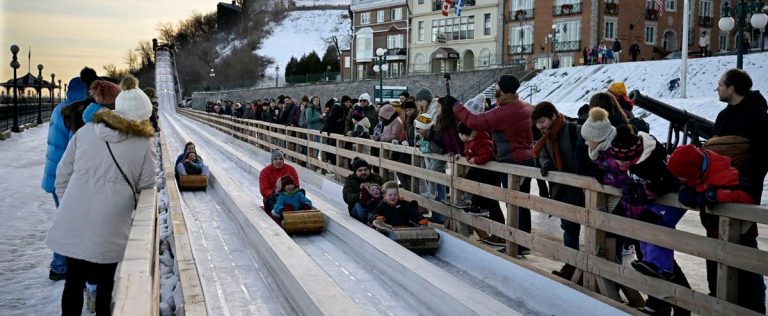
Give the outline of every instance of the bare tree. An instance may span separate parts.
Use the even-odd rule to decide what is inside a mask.
[[[138,53],[142,68],[154,64],[154,51],[151,43],[148,39],[143,41],[140,41],[138,46],[135,51]]]
[[[126,56],[124,57],[124,61],[128,67],[128,71],[132,73],[138,69],[138,58],[135,53],[133,49],[129,49]]]
[[[158,31],[159,35],[159,40],[168,43],[172,43],[175,36],[175,31],[172,23],[168,22],[159,22],[154,30]]]

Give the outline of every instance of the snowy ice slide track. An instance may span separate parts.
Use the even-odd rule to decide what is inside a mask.
[[[591,312],[600,311],[620,312],[558,283],[516,266],[505,259],[500,259],[464,242],[452,241],[454,251],[441,251],[433,257],[420,258],[372,230],[350,219],[343,210],[345,206],[341,200],[340,186],[308,170],[298,167],[301,181],[315,205],[323,211],[329,224],[324,234],[306,237],[294,237],[294,241],[364,310],[366,314],[457,314],[459,305],[468,314],[549,314],[557,310],[551,303],[539,304],[531,303],[531,297],[551,290],[546,287],[559,287],[558,291],[573,291],[576,295],[563,293],[560,312],[577,307],[566,302],[579,297],[587,300]],[[175,115],[173,124],[177,124],[190,131],[197,131],[191,140],[204,149],[220,158],[227,156],[226,171],[244,187],[252,191],[251,198],[258,201],[258,172],[269,160],[268,154],[205,125]],[[462,259],[461,257],[485,258],[495,263],[473,273],[468,271],[482,262]],[[519,283],[533,283],[528,292]],[[211,155],[201,151],[209,164]]]

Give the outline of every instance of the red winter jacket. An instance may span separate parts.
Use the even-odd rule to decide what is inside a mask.
[[[531,105],[523,100],[518,99],[515,95],[505,95],[498,99],[498,106],[488,111],[480,113],[472,113],[459,102],[454,105],[453,110],[458,119],[471,129],[490,132],[496,147],[495,157],[498,162],[518,163],[535,158],[532,151],[533,143],[531,113],[532,109]]]
[[[474,158],[473,164],[482,165],[494,159],[494,144],[487,132],[481,131],[476,131],[476,135],[475,138],[465,143],[464,155],[468,161]]]
[[[741,186],[740,175],[737,169],[731,166],[731,159],[708,150],[703,150],[709,161],[708,166],[702,175],[696,183],[688,183],[693,186],[697,192],[703,192],[712,187],[717,187],[717,199],[718,203],[753,203],[753,199],[749,195]]]
[[[297,188],[300,188],[300,183],[298,175],[295,169],[291,166],[287,164],[283,165],[280,169],[275,168],[271,163],[270,165],[260,171],[259,178],[260,193],[264,199],[268,198],[275,192],[277,180],[286,175],[290,175],[293,179]]]

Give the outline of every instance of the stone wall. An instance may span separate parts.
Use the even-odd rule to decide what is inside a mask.
[[[192,92],[192,107],[196,109],[203,109],[207,101],[224,100],[242,101],[260,99],[267,97],[274,98],[280,95],[289,95],[295,98],[299,98],[303,95],[318,95],[324,102],[332,97],[340,97],[345,94],[354,98],[363,93],[368,93],[373,96],[374,87],[379,85],[379,80],[369,79],[354,81],[308,84],[263,88],[252,88],[203,92]],[[493,83],[502,74],[511,73],[521,77],[525,75],[517,66],[506,67],[451,73],[450,89],[452,95],[461,96],[467,90],[467,95],[479,93],[486,87]],[[435,95],[445,95],[446,91],[445,81],[442,72],[438,74],[423,74],[384,79],[384,86],[406,86],[412,95],[421,88],[427,88]]]

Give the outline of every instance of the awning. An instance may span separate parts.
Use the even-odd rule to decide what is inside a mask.
[[[435,60],[448,59],[458,59],[459,57],[459,53],[455,50],[451,48],[445,47],[441,47],[434,51],[431,55],[431,59]]]

